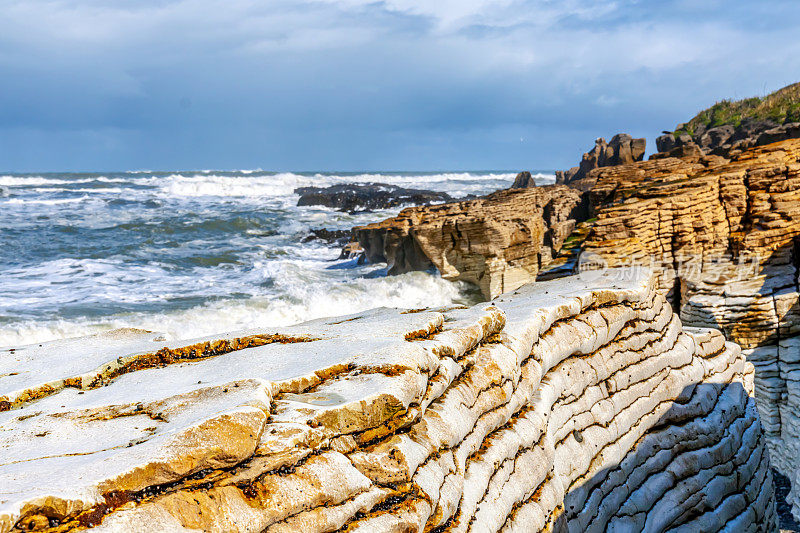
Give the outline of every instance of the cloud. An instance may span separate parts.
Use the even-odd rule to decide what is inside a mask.
[[[420,164],[463,168],[467,165],[504,168],[569,166],[592,139],[622,130],[653,136],[720,98],[757,94],[790,83],[800,64],[800,48],[792,22],[800,13],[800,6],[787,1],[736,3],[672,1],[506,0],[316,0],[227,0],[117,0],[9,0],[0,21],[0,169],[255,166],[266,168],[354,168],[365,165],[421,168]]]

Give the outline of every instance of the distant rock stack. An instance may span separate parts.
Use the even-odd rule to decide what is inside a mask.
[[[627,134],[621,133],[616,135],[607,143],[604,138],[598,138],[593,149],[583,155],[580,165],[565,171],[556,171],[556,183],[568,185],[583,179],[592,170],[598,168],[632,163],[643,159],[646,148],[646,140],[642,138],[634,138]]]
[[[518,173],[510,189],[520,189],[536,187],[535,181],[533,177],[529,171],[525,171]]]

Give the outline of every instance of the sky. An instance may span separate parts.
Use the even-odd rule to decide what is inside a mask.
[[[0,172],[205,169],[324,170],[421,170],[552,169],[572,167],[597,138],[624,132],[646,137],[652,151],[655,137],[720,99],[762,95],[800,79],[800,3],[795,0],[724,1],[680,0],[317,0],[0,0]]]

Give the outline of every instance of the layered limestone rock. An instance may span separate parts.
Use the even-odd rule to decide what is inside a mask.
[[[90,527],[104,531],[666,531],[773,531],[775,520],[769,460],[752,394],[753,368],[717,330],[685,329],[646,270],[624,269],[526,286],[489,304],[434,310],[378,310],[268,331],[248,331],[189,342],[167,342],[153,334],[134,330],[18,348],[3,354],[0,388],[4,403],[0,415],[0,531],[66,530]]]
[[[377,223],[354,228],[354,236],[365,251],[367,259],[372,262],[387,262],[390,275],[436,267],[445,279],[467,281],[478,286],[487,298],[512,290],[534,279],[541,266],[548,263],[574,229],[577,221],[585,218],[585,204],[580,193],[568,187],[558,185],[500,191],[479,199],[434,206],[407,208],[396,217]]]
[[[622,133],[616,135],[607,143],[604,138],[596,139],[594,147],[588,152],[583,154],[581,162],[578,167],[573,167],[566,171],[556,171],[556,182],[560,184],[570,184],[574,181],[581,180],[591,171],[598,168],[632,163],[643,159],[646,148],[646,140],[642,138],[634,138],[627,134]]]
[[[685,324],[717,328],[742,347],[756,369],[756,396],[775,465],[792,479],[794,512],[800,518],[800,500],[797,489],[800,482],[800,327],[798,279],[800,223],[800,140],[789,140],[748,150],[729,161],[721,158],[682,159],[666,158],[591,172],[591,211],[596,219],[578,250],[596,264],[609,265],[650,264],[658,274],[660,290],[669,296]]]
[[[676,134],[669,133],[658,137],[656,141],[658,149],[665,156],[682,156],[687,153],[691,152],[732,157],[740,154],[743,150],[784,140],[800,138],[800,123],[794,122],[779,125],[769,120],[746,120],[736,127],[732,125],[724,125],[708,129],[703,129],[694,135],[686,133]]]

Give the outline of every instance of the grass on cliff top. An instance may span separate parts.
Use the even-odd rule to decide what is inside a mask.
[[[768,119],[780,124],[800,121],[800,82],[785,87],[763,97],[753,97],[735,101],[723,100],[700,112],[688,122],[682,125],[672,133],[676,136],[685,133],[693,134],[701,124],[709,128],[725,125],[739,126],[745,118],[760,120]]]

